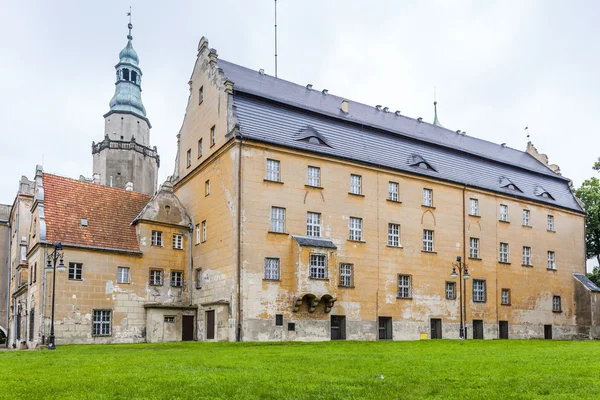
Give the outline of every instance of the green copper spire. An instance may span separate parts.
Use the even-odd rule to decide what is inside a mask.
[[[437,113],[437,101],[434,101],[434,118],[433,125],[441,127],[443,127],[439,121]]]

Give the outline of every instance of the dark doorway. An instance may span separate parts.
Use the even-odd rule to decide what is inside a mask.
[[[382,340],[391,340],[392,338],[392,318],[390,317],[379,317],[379,339]]]
[[[194,339],[194,316],[192,315],[183,315],[182,318],[182,341],[193,341]]]
[[[331,340],[346,340],[346,323],[345,316],[339,316],[331,315]]]
[[[34,337],[34,329],[35,325],[34,321],[35,311],[33,307],[30,311],[29,322],[29,341],[33,341]]]
[[[17,314],[16,321],[16,337],[20,342],[21,336],[21,314],[20,309]]]
[[[473,320],[473,339],[484,339],[484,325],[482,320]]]
[[[215,311],[213,310],[209,310],[211,311],[206,311],[206,339],[208,340],[210,339],[214,339],[215,335]]]
[[[509,328],[508,321],[499,321],[499,338],[502,339],[509,339]]]
[[[544,325],[544,339],[551,340],[552,338],[552,325]]]
[[[432,318],[431,321],[431,333],[430,338],[433,339],[442,339],[442,319]]]

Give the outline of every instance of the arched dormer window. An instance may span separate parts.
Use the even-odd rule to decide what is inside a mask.
[[[122,69],[123,79],[129,81],[130,77],[129,73],[129,69],[125,68],[123,70]]]
[[[131,73],[131,80],[132,82],[137,83],[137,74],[136,72],[132,70]]]

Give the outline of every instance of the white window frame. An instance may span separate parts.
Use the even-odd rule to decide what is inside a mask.
[[[352,194],[361,195],[362,193],[362,175],[352,174],[350,176],[350,191],[348,191]]]
[[[266,180],[271,181],[277,182],[281,182],[281,179],[280,160],[268,159],[266,161]]]
[[[186,166],[188,169],[191,165],[192,159],[191,149],[188,149],[186,155]]]
[[[555,295],[553,295],[552,306],[552,311],[555,312],[562,312],[561,296]]]
[[[397,247],[401,247],[400,234],[400,224],[392,223],[388,223],[388,246]]]
[[[503,288],[502,290],[501,288],[501,305],[510,305],[511,303],[511,293],[510,289]]]
[[[184,280],[183,279],[183,271],[170,271],[170,286],[173,287],[183,287]]]
[[[424,188],[423,191],[423,205],[429,207],[433,207],[433,190],[428,188]]]
[[[548,251],[547,254],[547,268],[551,270],[556,270],[556,256],[554,251]]]
[[[499,216],[499,220],[503,222],[508,222],[508,205],[502,204],[500,204]]]
[[[202,289],[202,276],[203,278],[202,272],[202,268],[196,268],[195,272],[196,280],[196,289]]]
[[[349,240],[356,241],[361,241],[363,240],[362,229],[362,225],[363,221],[362,218],[354,217],[350,217],[349,220]]]
[[[162,269],[151,269],[150,271],[149,284],[151,286],[163,286],[164,272]]]
[[[470,198],[470,215],[473,216],[479,216],[479,210],[478,203],[478,199],[472,198]]]
[[[280,280],[280,258],[266,257],[264,267],[264,280],[272,280],[276,281]]]
[[[448,300],[455,300],[456,298],[456,283],[447,281],[445,283],[445,298]]]
[[[173,234],[173,249],[183,249],[183,235],[179,234]]]
[[[327,254],[319,254],[315,253],[310,255],[309,269],[310,279],[327,279],[328,276],[327,271],[328,270],[327,265]]]
[[[354,265],[349,263],[341,263],[340,266],[340,284],[338,285],[345,287],[353,287],[354,285]]]
[[[202,243],[206,242],[207,240],[207,221],[205,220],[201,222],[202,230]]]
[[[321,187],[321,171],[320,167],[308,166],[307,173],[307,185],[313,187]]]
[[[201,235],[200,224],[196,224],[195,229],[196,227],[196,244],[200,244],[201,242]]]
[[[159,231],[153,230],[151,236],[151,245],[154,246],[162,247],[163,246],[163,242],[162,231]]]
[[[122,284],[129,284],[130,282],[130,268],[128,267],[120,267],[119,265],[117,272],[117,283]]]
[[[552,215],[548,215],[547,218],[547,230],[553,232],[555,232],[554,216]]]
[[[94,309],[92,313],[92,336],[111,336],[112,310],[104,309]]]
[[[286,209],[281,207],[271,206],[270,227],[270,232],[281,233],[285,233],[285,213]]]
[[[313,237],[321,237],[321,214],[314,212],[307,212],[307,220],[306,235]]]
[[[390,181],[388,184],[388,200],[396,202],[400,201],[399,200],[399,183]]]
[[[412,275],[398,274],[398,289],[397,298],[412,298]]]
[[[201,158],[203,155],[203,138],[200,138],[198,142],[198,158]]]
[[[480,247],[480,242],[479,238],[477,238],[471,237],[469,241],[470,246],[469,253],[469,257],[475,259],[479,259],[480,257],[480,251],[479,253]]]
[[[486,284],[486,280],[474,279],[473,282],[473,302],[484,303],[487,301]]]
[[[531,247],[527,246],[523,246],[522,259],[522,264],[526,266],[531,266]]]
[[[205,183],[205,196],[211,195],[210,194],[210,180],[206,180]]]
[[[68,268],[68,280],[82,280],[83,264],[81,263],[74,262],[70,262]]]
[[[510,248],[508,243],[501,242],[499,248],[499,262],[504,263],[509,263],[510,257]]]
[[[423,251],[428,252],[434,252],[434,231],[425,229],[423,231]]]
[[[216,125],[213,125],[210,130],[211,142],[211,147],[215,145],[216,143]]]
[[[531,226],[531,217],[530,210],[524,209],[523,209],[523,218],[522,225],[525,226]]]

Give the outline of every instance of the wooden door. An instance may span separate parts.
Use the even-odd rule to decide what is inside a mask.
[[[552,325],[544,325],[544,339],[548,339],[548,340],[552,339]]]
[[[346,338],[345,325],[345,316],[337,316],[331,315],[331,340],[343,340]]]
[[[473,320],[473,339],[484,339],[483,321],[481,320]]]
[[[193,341],[194,339],[194,316],[192,315],[183,315],[182,318],[182,341]]]
[[[209,310],[211,311],[206,311],[206,338],[207,340],[214,339],[215,335],[215,311],[213,310]]]
[[[391,340],[392,338],[392,318],[390,317],[379,317],[379,339],[382,340]]]
[[[432,318],[431,321],[431,333],[430,338],[433,339],[442,339],[442,319]]]
[[[499,338],[502,339],[509,339],[509,328],[508,321],[499,321]]]

